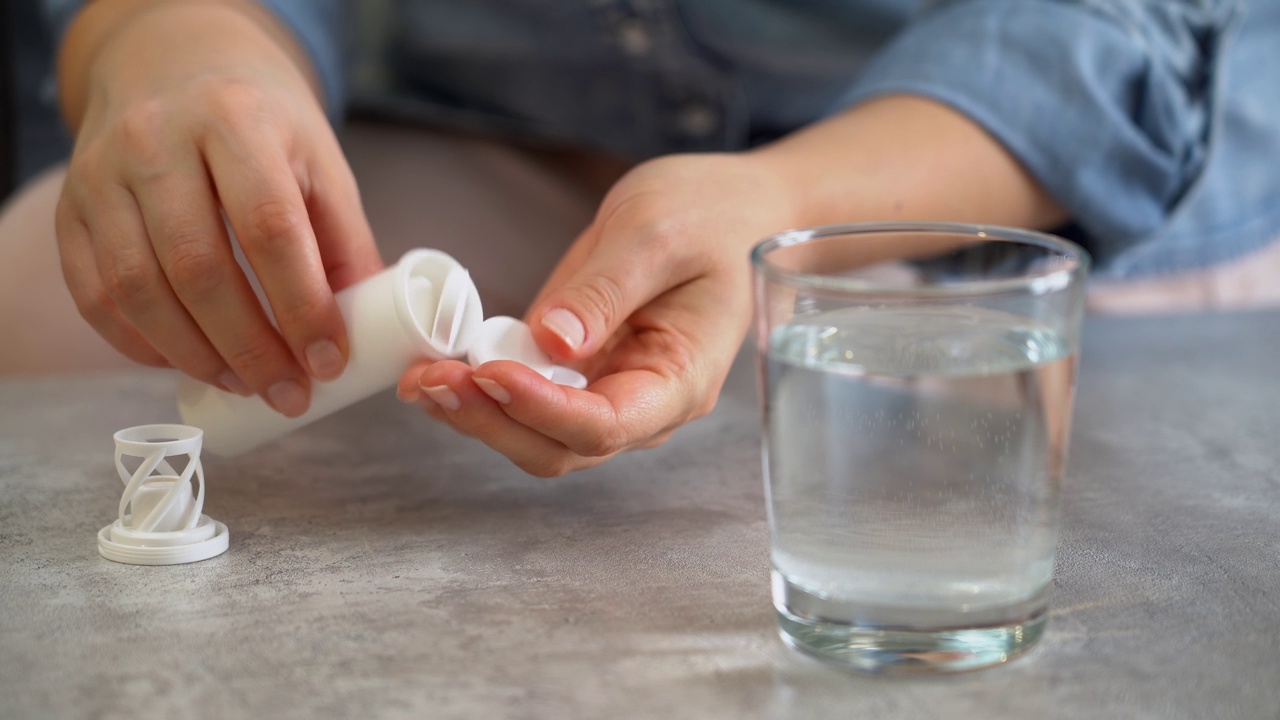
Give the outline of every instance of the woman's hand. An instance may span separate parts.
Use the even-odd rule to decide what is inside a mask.
[[[538,344],[558,362],[578,367],[591,381],[586,391],[557,385],[517,362],[491,361],[474,370],[458,360],[419,364],[404,374],[397,390],[401,400],[421,403],[429,413],[493,447],[533,476],[555,476],[601,463],[622,450],[660,445],[679,426],[711,411],[752,316],[748,250],[759,239],[792,226],[792,210],[786,188],[751,155],[683,155],[646,162],[621,179],[605,198],[596,218],[566,254],[526,316]]]
[[[61,72],[65,109],[78,134],[57,214],[57,232],[65,278],[81,314],[120,352],[143,364],[172,367],[229,391],[260,394],[278,411],[294,417],[307,409],[311,378],[329,379],[341,374],[347,358],[347,334],[332,294],[381,268],[353,178],[313,88],[306,59],[269,14],[246,2],[175,3],[101,0],[82,12],[63,51]],[[233,255],[224,215],[261,285],[277,325],[271,321]]]
[[[671,156],[646,163],[625,176],[607,196],[596,219],[566,255],[527,316],[538,344],[554,358],[581,368],[592,382],[585,392],[558,386],[517,363],[496,361],[472,370],[456,360],[416,366],[403,376],[397,391],[404,401],[421,401],[431,414],[486,442],[532,474],[550,476],[597,464],[623,450],[660,444],[678,425],[710,412],[751,316],[749,248],[757,240],[786,229],[872,220],[940,220],[1047,228],[1065,222],[1066,214],[1001,144],[968,117],[936,101],[899,94],[867,102],[745,154]]]

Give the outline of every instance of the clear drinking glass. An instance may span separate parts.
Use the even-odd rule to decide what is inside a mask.
[[[791,647],[871,673],[966,671],[1003,662],[1030,648],[1044,632],[1059,523],[1059,498],[1068,444],[1088,257],[1080,247],[1051,235],[1005,228],[936,223],[880,224],[823,227],[787,232],[764,240],[752,250],[757,308],[756,333],[763,406],[764,462],[773,567],[773,598],[782,637]]]

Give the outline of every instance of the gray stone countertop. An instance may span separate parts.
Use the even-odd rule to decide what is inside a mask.
[[[206,456],[208,514],[230,525],[231,550],[210,561],[171,567],[127,567],[98,557],[94,534],[114,518],[121,488],[112,466],[112,432],[130,425],[176,421],[170,376],[148,373],[0,381],[0,718],[755,718],[1280,718],[1280,314],[1236,315],[1088,321],[1050,624],[1046,637],[1030,655],[999,668],[949,677],[890,679],[855,675],[786,650],[774,631],[752,358],[744,352],[714,414],[683,429],[662,448],[625,455],[600,468],[551,481],[524,476],[503,458],[385,395],[365,402],[235,461]]]

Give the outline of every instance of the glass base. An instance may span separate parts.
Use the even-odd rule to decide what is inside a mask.
[[[979,626],[928,628],[906,626],[862,625],[798,615],[791,611],[796,605],[776,601],[778,625],[782,639],[788,646],[825,661],[867,673],[896,675],[949,673],[975,670],[1001,664],[1020,656],[1036,644],[1043,634],[1047,623],[1047,592],[1031,603],[1020,604],[1017,620],[992,624],[989,619]],[[790,599],[795,600],[797,594],[814,598],[782,580],[791,589]],[[788,598],[775,595],[775,601]]]

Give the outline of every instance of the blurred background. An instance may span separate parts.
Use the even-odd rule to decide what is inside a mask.
[[[1,0],[0,5],[0,199],[7,198],[19,184],[66,156],[70,146],[70,140],[58,116],[53,71],[53,31],[44,16],[38,0]]]

